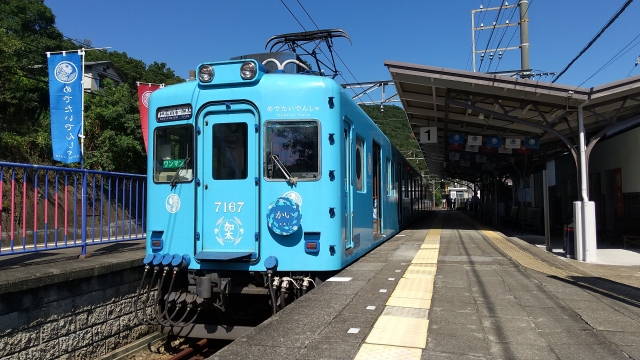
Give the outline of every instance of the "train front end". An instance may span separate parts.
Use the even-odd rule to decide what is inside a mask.
[[[334,81],[317,76],[267,72],[264,66],[255,60],[245,59],[201,64],[198,68],[197,80],[167,87],[152,93],[149,109],[149,139],[147,227],[147,255],[145,265],[154,278],[139,296],[147,303],[154,300],[150,288],[159,285],[154,313],[140,312],[139,321],[161,325],[164,331],[183,335],[222,338],[236,338],[252,325],[252,319],[263,319],[277,311],[312,287],[317,273],[341,269],[344,259],[341,245],[345,233],[342,218],[335,213],[341,209],[343,188],[337,171],[344,167],[339,141],[342,130],[338,106],[340,87]],[[230,330],[219,325],[236,325]]]

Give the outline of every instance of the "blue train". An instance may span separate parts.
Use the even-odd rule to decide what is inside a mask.
[[[162,331],[184,336],[233,339],[255,326],[255,318],[263,320],[312,288],[321,280],[350,264],[395,234],[426,210],[425,185],[421,177],[374,123],[334,80],[311,73],[296,73],[306,65],[294,59],[281,62],[271,54],[264,62],[249,58],[200,64],[197,69],[197,80],[174,85],[155,91],[150,98],[147,225],[147,249],[145,277],[136,300],[136,314],[140,322],[161,325]],[[282,71],[290,64],[295,65],[293,74]],[[263,63],[277,66],[275,71],[268,69]]]

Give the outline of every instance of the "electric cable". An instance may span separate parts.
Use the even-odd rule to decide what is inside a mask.
[[[506,47],[509,47],[516,33],[518,32],[516,27],[516,31],[514,31]],[[527,9],[523,15],[524,18],[527,14],[534,0],[530,0],[529,3],[529,7],[528,5]],[[496,71],[501,61],[500,57],[496,66]]]
[[[630,4],[634,0],[627,0],[626,2],[603,27],[589,42],[571,61],[562,71],[555,76],[551,83],[555,83],[579,58],[585,53],[606,30],[622,13]]]
[[[502,4],[499,8],[498,13],[496,16],[496,20],[495,20],[490,34],[488,39],[486,48],[485,49],[485,54],[488,49],[489,49],[491,40],[500,16],[502,9]],[[478,70],[481,70],[483,61],[484,61],[484,56],[482,56],[481,59],[480,66],[479,64]]]
[[[633,70],[637,67],[638,63],[640,63],[640,56],[638,56],[634,65],[629,72],[626,77],[630,77],[631,74]]]
[[[495,47],[496,48],[500,48],[500,46],[506,34],[509,29],[509,27],[505,27],[504,31],[503,31],[498,43]],[[514,7],[508,21],[511,23],[518,7]],[[498,69],[499,64],[501,60],[504,55],[499,55],[498,57],[498,61],[494,71],[497,71]],[[492,59],[490,59],[490,62],[488,70],[490,70]],[[508,44],[507,46],[504,47],[508,47]],[[528,12],[528,7],[527,10]]]
[[[499,48],[506,33],[509,28],[508,26],[504,28],[504,29],[501,36],[496,45],[491,45],[492,48],[495,49]],[[489,72],[491,68],[491,66],[495,56],[490,56],[489,63],[487,66],[487,72]],[[512,19],[514,14],[517,7],[514,7],[512,11],[511,15],[509,19],[509,23]],[[501,23],[503,18],[499,18],[496,22],[496,26],[500,24]],[[499,29],[498,32],[500,31]]]
[[[616,61],[631,50],[637,46],[640,42],[637,43],[625,51],[624,50],[628,47],[639,38],[640,38],[640,34],[638,34],[635,38],[624,47],[595,72],[580,84],[576,88],[581,86],[586,82],[596,75],[601,71]],[[624,51],[624,53],[621,52]],[[637,61],[636,64],[637,66]]]
[[[293,13],[289,8],[284,2],[283,0],[280,0],[281,2],[285,7],[298,23],[303,29],[304,31],[308,31],[306,29]]]
[[[358,85],[362,85],[361,84],[346,64],[342,59],[338,53],[336,49],[332,50],[338,58]],[[319,28],[311,16],[306,10],[304,6],[301,4],[299,0],[296,0],[305,13],[316,27],[319,31]],[[304,31],[307,31],[297,18],[286,5],[283,0],[280,0],[283,4],[292,15],[296,21],[300,24]],[[346,84],[348,82],[341,73],[338,74]],[[367,96],[372,102],[376,103],[367,92]],[[328,59],[326,60],[330,61],[327,55],[322,52],[321,53]],[[356,96],[357,94],[352,87],[352,91]]]

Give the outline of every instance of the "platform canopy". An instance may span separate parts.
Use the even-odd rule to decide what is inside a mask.
[[[420,144],[430,174],[476,182],[481,174],[507,175],[517,170],[521,174],[528,174],[545,165],[547,161],[567,153],[573,154],[577,164],[578,138],[578,106],[583,103],[587,153],[602,138],[640,124],[640,75],[592,88],[570,86],[493,74],[489,74],[389,61],[385,61],[417,141],[426,140],[422,132],[429,131],[430,142]],[[508,141],[511,147],[520,143],[521,149],[499,149],[486,147],[488,138],[501,138],[503,147]],[[482,138],[482,144],[479,148],[467,147],[470,137]],[[437,140],[432,139],[433,129],[437,127]],[[463,139],[462,144],[454,144],[455,139]]]

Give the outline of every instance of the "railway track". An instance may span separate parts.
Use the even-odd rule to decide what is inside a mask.
[[[173,336],[162,336],[162,334],[154,334],[126,347],[99,358],[101,360],[199,360],[206,359],[232,342],[228,340],[202,339],[185,338]]]

